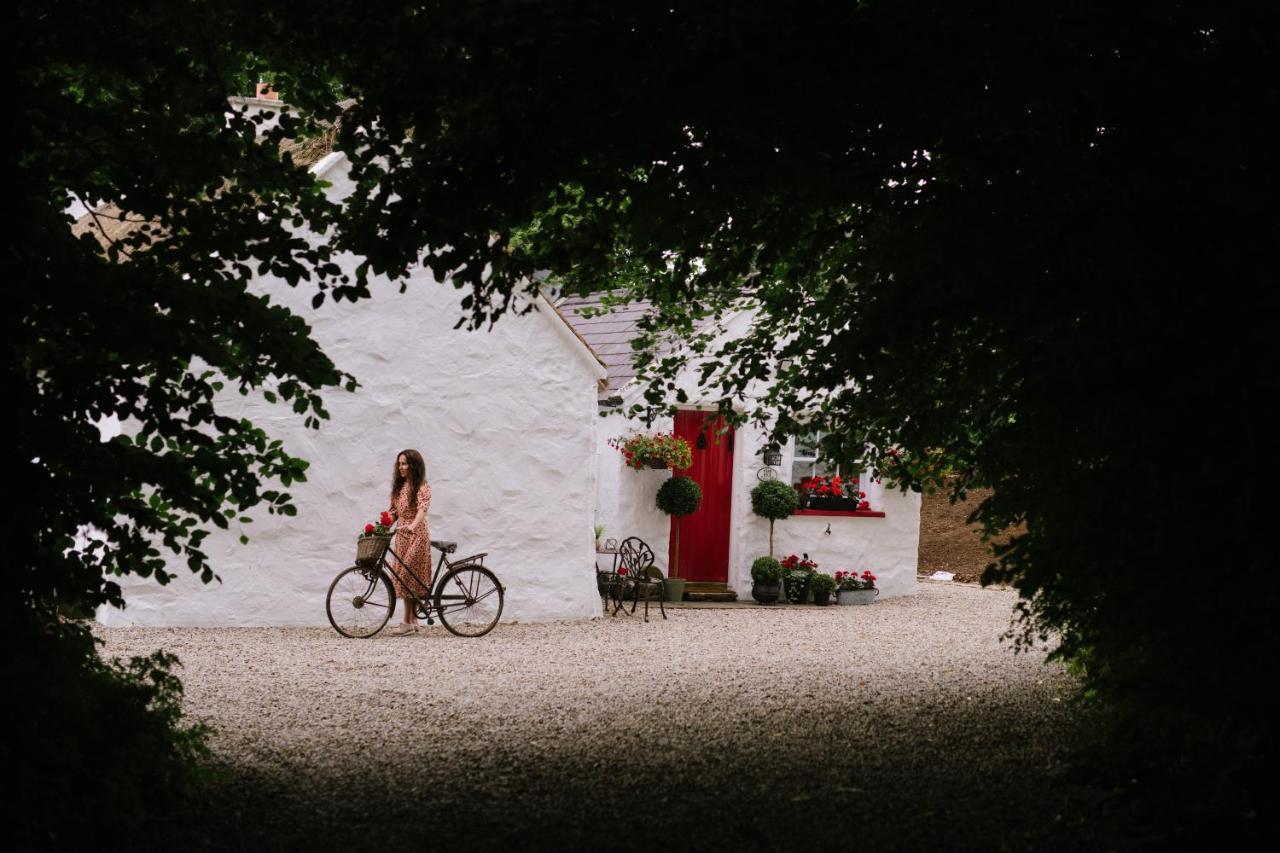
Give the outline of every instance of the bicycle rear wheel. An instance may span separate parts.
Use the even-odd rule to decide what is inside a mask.
[[[326,600],[326,609],[330,623],[341,635],[352,638],[368,638],[379,632],[385,625],[395,610],[396,602],[394,590],[390,580],[380,569],[369,569],[353,565],[336,576],[329,589]]]
[[[467,565],[453,568],[446,573],[437,586],[434,598],[434,606],[442,624],[455,635],[467,637],[479,637],[489,632],[498,622],[502,611],[504,599],[504,589],[494,574],[487,568],[477,565]]]

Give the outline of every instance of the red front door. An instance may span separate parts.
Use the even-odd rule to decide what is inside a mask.
[[[715,418],[707,424],[708,412],[680,411],[675,416],[675,435],[687,439],[692,446],[693,463],[689,469],[678,473],[691,477],[701,486],[702,500],[698,510],[680,519],[678,576],[691,581],[727,582],[731,496],[732,490],[734,433],[731,427],[723,434],[717,436],[717,428],[723,426],[723,419]],[[675,566],[676,519],[672,518],[668,565]]]

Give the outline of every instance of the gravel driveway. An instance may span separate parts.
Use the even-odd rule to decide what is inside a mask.
[[[1070,679],[1038,654],[1015,655],[998,637],[1010,626],[1013,592],[923,582],[917,595],[862,607],[790,607],[671,611],[669,620],[622,617],[579,623],[503,625],[478,641],[455,638],[437,627],[420,636],[348,640],[327,629],[99,629],[109,655],[137,654],[161,647],[180,655],[188,713],[215,726],[214,751],[231,771],[199,813],[183,817],[180,843],[193,849],[365,849],[403,843],[460,850],[527,849],[848,849],[1073,849],[1090,842],[1092,830],[1077,807],[1092,794],[1072,786],[1063,770],[1062,738],[1070,723]]]

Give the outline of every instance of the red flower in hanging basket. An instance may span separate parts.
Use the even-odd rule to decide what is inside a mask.
[[[687,440],[670,433],[656,433],[652,434],[636,434],[626,437],[617,437],[610,440],[609,444],[623,454],[626,466],[639,470],[652,467],[679,470],[687,469],[692,463],[692,446]]]

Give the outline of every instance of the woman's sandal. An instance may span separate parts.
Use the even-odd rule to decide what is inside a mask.
[[[400,636],[417,633],[419,629],[417,624],[401,623],[395,628],[391,629],[390,634],[394,636]]]

